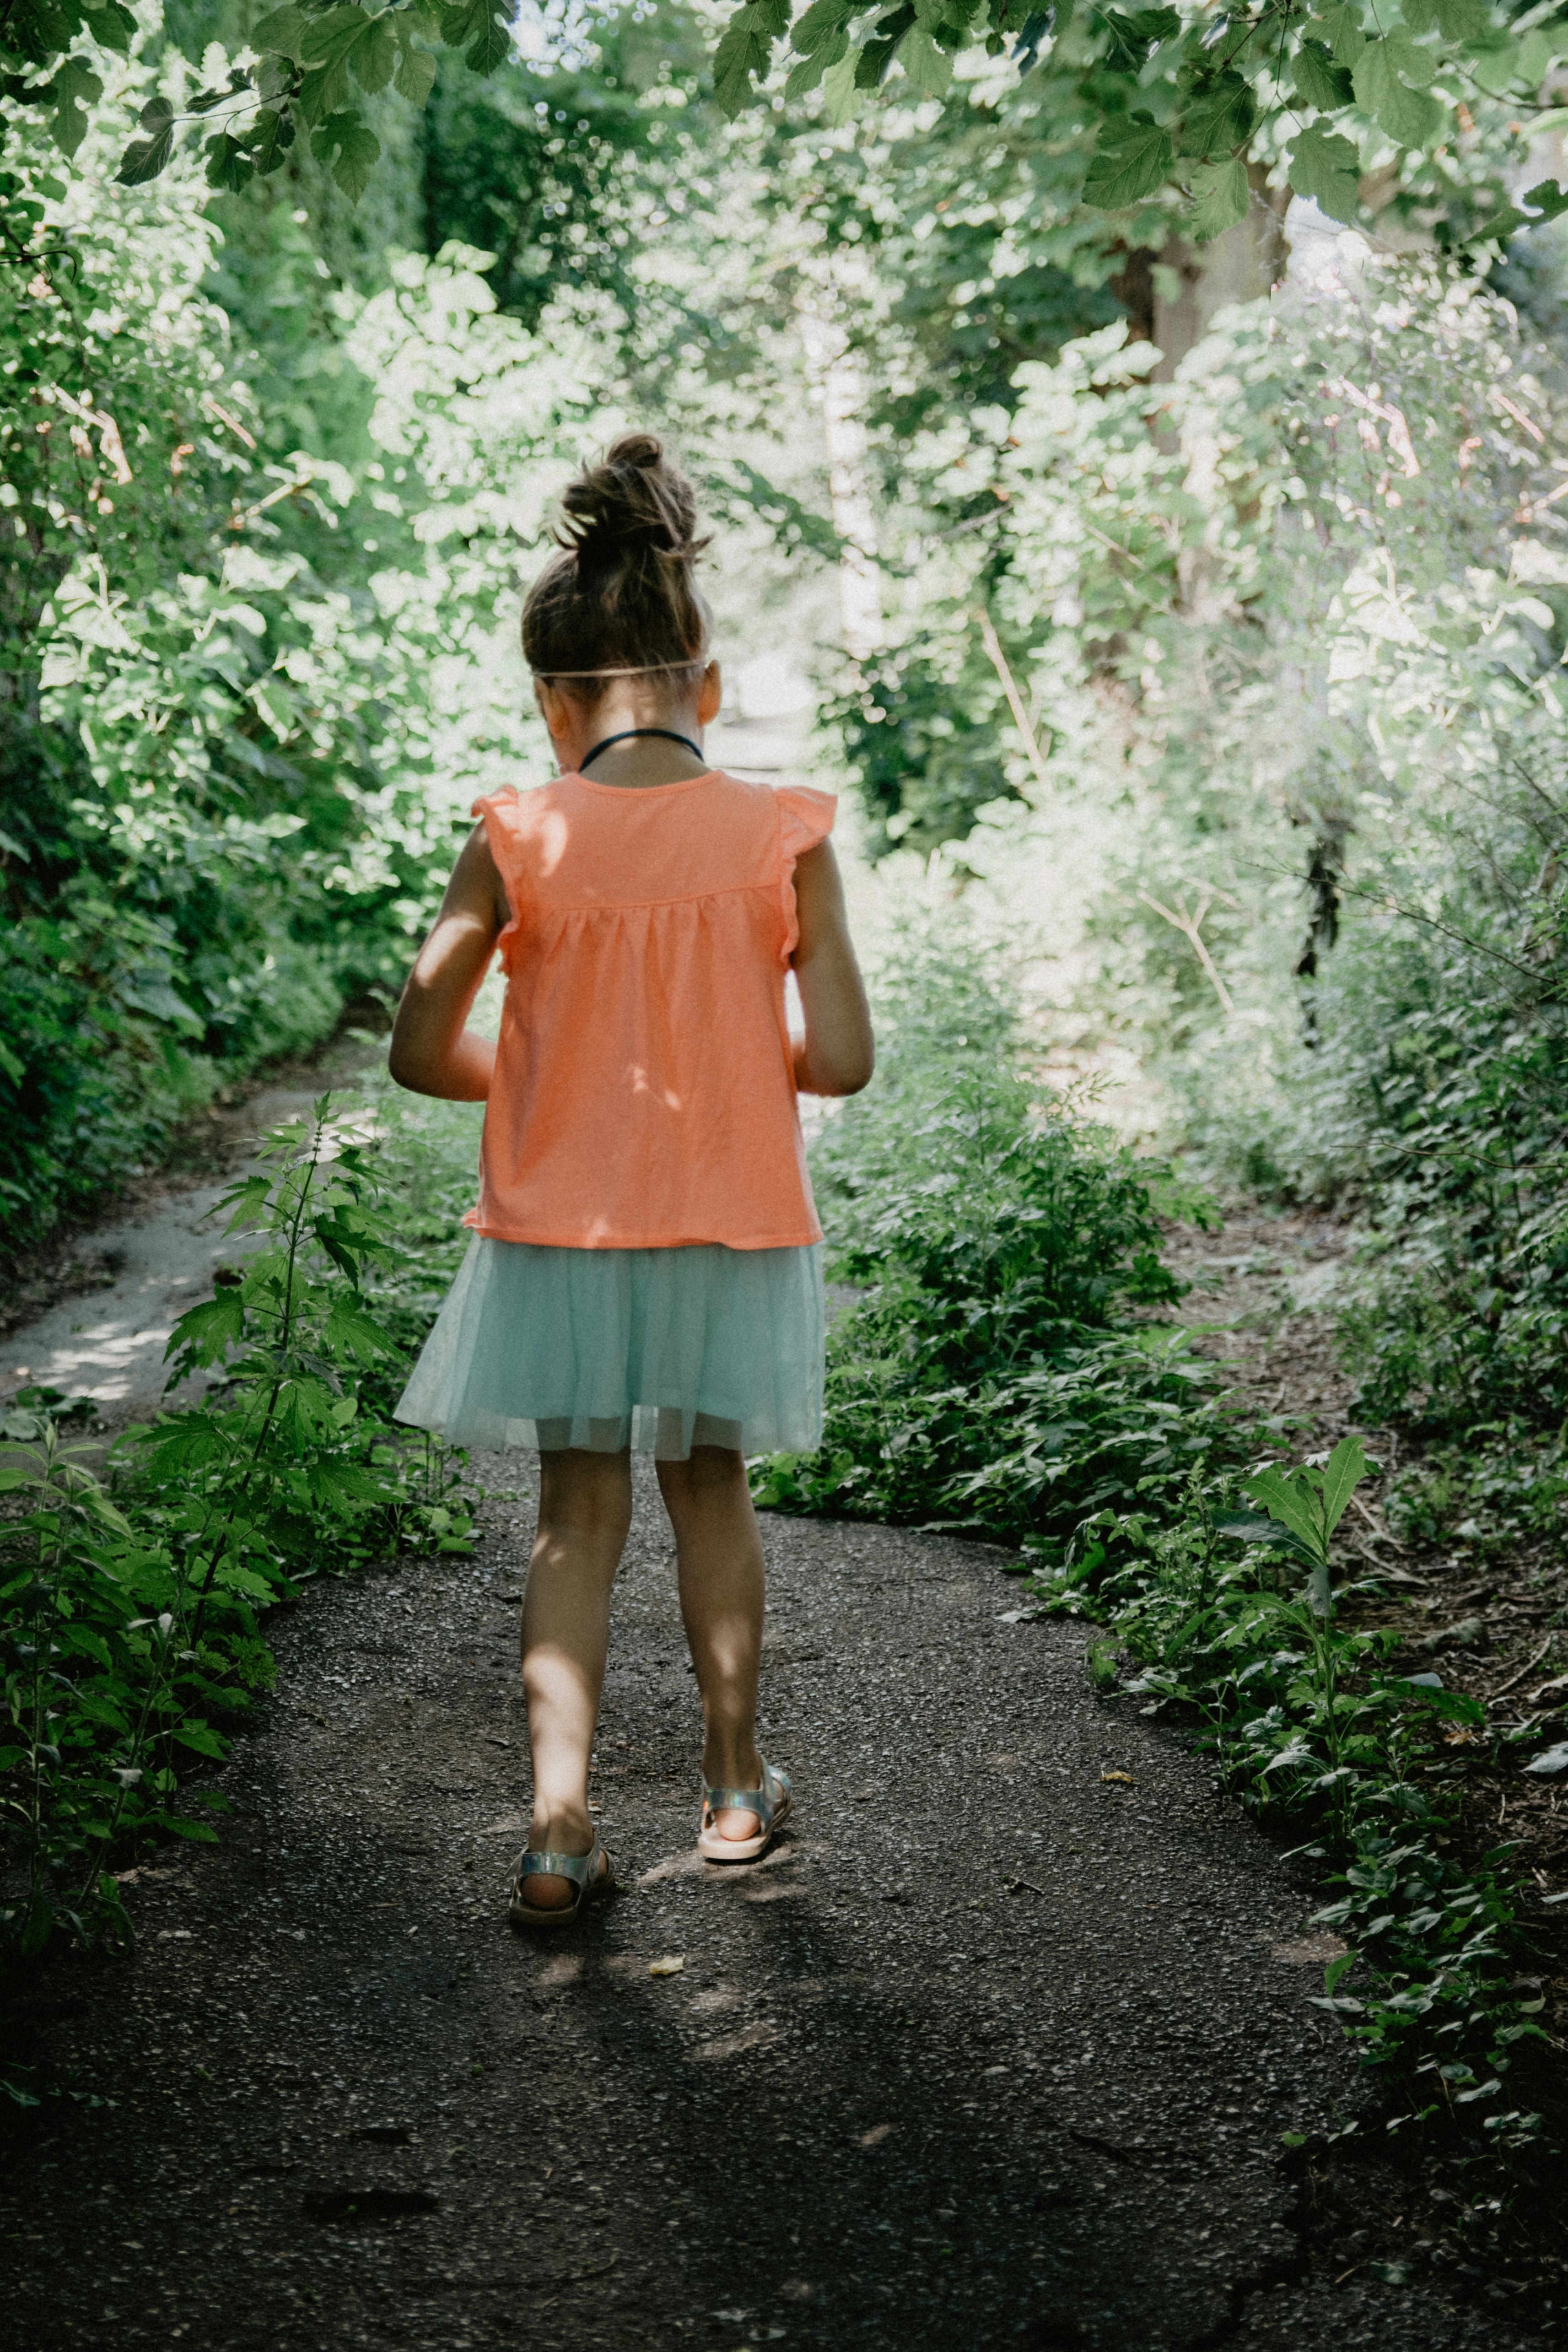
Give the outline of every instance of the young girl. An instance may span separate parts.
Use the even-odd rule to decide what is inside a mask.
[[[700,1848],[710,1860],[744,1861],[762,1853],[790,1809],[789,1779],[758,1754],[755,1724],[764,1591],[762,1551],[743,1463],[749,1453],[809,1450],[820,1443],[822,1375],[821,1237],[805,1167],[795,1095],[855,1093],[873,1075],[873,1036],[831,844],[833,798],[803,786],[774,791],[709,769],[700,746],[722,698],[695,565],[701,550],[692,488],[650,436],[626,436],[566,491],[559,550],[528,593],[521,640],[560,772],[552,782],[486,798],[405,990],[391,1042],[391,1075],[416,1093],[486,1102],[476,1235],[397,1412],[460,1444],[538,1446],[539,1517],[525,1596],[521,1650],[534,1769],[533,1823],[511,1897],[516,1925],[562,1927],[612,1877],[588,1811],[588,1770],[607,1651],[610,1591],[631,1522],[630,1447],[651,1451],[676,1538],[680,1603],[706,1714]],[[493,1045],[464,1026],[498,940],[507,982],[499,1043]],[[786,969],[797,973],[806,1036],[792,1045],[783,1004]]]

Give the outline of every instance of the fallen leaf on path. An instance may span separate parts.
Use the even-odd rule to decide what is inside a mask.
[[[1270,1956],[1275,1961],[1301,1965],[1326,1964],[1344,1956],[1349,1948],[1340,1937],[1325,1933],[1272,1945]]]
[[[683,1971],[685,1964],[684,1956],[665,1955],[651,1962],[648,1967],[648,1973],[651,1977],[661,1978],[672,1977]]]
[[[1568,1770],[1568,1743],[1555,1745],[1534,1757],[1523,1769],[1527,1774],[1543,1777],[1554,1777]]]
[[[1102,1782],[1124,1785],[1130,1787],[1136,1785],[1134,1775],[1123,1770],[1107,1770],[1101,1773]]]
[[[892,2123],[883,2123],[873,2127],[860,2137],[859,2144],[865,2148],[879,2145],[892,2134],[896,2126]]]

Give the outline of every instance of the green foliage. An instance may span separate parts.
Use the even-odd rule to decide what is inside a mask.
[[[29,162],[10,178],[36,194],[29,254],[0,274],[0,435],[7,474],[0,506],[0,864],[10,918],[0,956],[6,1045],[0,1061],[0,1244],[31,1240],[160,1149],[173,1123],[228,1077],[324,1034],[354,996],[395,989],[471,797],[524,754],[521,670],[496,658],[519,536],[536,538],[587,397],[578,341],[562,328],[545,356],[455,250],[439,266],[402,258],[394,286],[376,297],[310,298],[315,263],[285,215],[274,212],[227,315],[201,283],[215,239],[188,168],[117,231],[94,221],[103,135],[95,128],[72,174]],[[470,665],[486,682],[471,695],[447,691],[447,679]],[[264,355],[236,331],[249,316],[268,342]],[[277,331],[304,310],[298,339]]]
[[[1406,0],[1402,22],[1364,21],[1362,6],[1325,5],[1311,15],[1275,0],[1223,17],[1197,4],[1135,11],[1061,5],[1045,15],[1020,0],[935,0],[932,5],[889,5],[889,0],[813,0],[792,23],[786,1],[743,0],[719,38],[713,65],[716,98],[734,115],[759,99],[779,49],[788,64],[785,102],[799,101],[826,79],[832,121],[885,87],[892,105],[935,100],[955,116],[1017,75],[1072,162],[1072,196],[1089,208],[1121,215],[1155,198],[1200,240],[1245,217],[1248,161],[1257,156],[1339,220],[1357,218],[1361,176],[1385,167],[1414,191],[1431,179],[1432,158],[1452,180],[1456,115],[1473,131],[1471,104],[1483,93],[1506,100],[1517,118],[1549,110],[1542,87],[1568,44],[1563,22],[1544,5],[1523,13],[1482,0],[1434,8],[1427,0]],[[1525,215],[1493,204],[1471,210],[1470,236],[1504,236]],[[1549,182],[1523,200],[1536,214],[1557,192]],[[1478,175],[1503,196],[1500,175],[1483,166]],[[955,80],[956,58],[969,68]]]
[[[1173,1303],[1182,1287],[1162,1263],[1160,1206],[1184,1206],[1166,1170],[1139,1162],[1040,1083],[1004,984],[959,945],[929,937],[883,988],[878,1012],[884,1053],[877,1087],[831,1122],[815,1155],[824,1213],[835,1236],[835,1272],[863,1293],[835,1322],[830,1339],[826,1428],[821,1456],[777,1461],[764,1473],[761,1497],[776,1505],[1064,1539],[1086,1515],[1113,1500],[1179,1496],[1195,1460],[1226,1457],[1231,1424],[1211,1399],[1213,1369],[1191,1353],[1185,1334],[1132,1322],[1134,1313]]]
[[[813,1152],[838,1276],[862,1288],[832,1326],[822,1452],[758,1465],[758,1498],[779,1508],[873,1516],[979,1531],[1019,1543],[1028,1577],[1025,1609],[1097,1622],[1086,1661],[1096,1690],[1118,1686],[1117,1652],[1132,1662],[1125,1689],[1193,1726],[1243,1801],[1314,1860],[1327,1904],[1318,1916],[1353,1945],[1322,1999],[1397,2096],[1396,2122],[1458,2111],[1508,2143],[1528,2137],[1540,2119],[1507,2105],[1504,2087],[1518,2042],[1535,2032],[1509,1979],[1520,1940],[1517,1898],[1500,1853],[1469,1869],[1445,1853],[1451,1815],[1444,1733],[1484,1729],[1484,1709],[1427,1675],[1409,1680],[1386,1668],[1393,1635],[1343,1622],[1343,1603],[1380,1598],[1373,1585],[1332,1590],[1333,1538],[1369,1467],[1359,1437],[1292,1468],[1277,1462],[1282,1424],[1247,1428],[1218,1392],[1220,1369],[1194,1350],[1190,1333],[1149,1319],[1180,1292],[1161,1259],[1157,1207],[1205,1213],[1155,1163],[1136,1162],[1030,1080],[1030,1054],[1004,974],[974,937],[946,937],[905,915],[900,970],[880,990],[879,1027],[887,1043],[877,1087],[827,1124]]]
[[[357,1568],[399,1549],[442,1554],[469,1549],[469,1520],[451,1460],[437,1444],[389,1425],[383,1407],[392,1367],[405,1375],[409,1355],[371,1311],[364,1286],[371,1266],[395,1260],[404,1284],[422,1271],[417,1223],[402,1227],[351,1114],[322,1098],[308,1127],[280,1129],[264,1149],[261,1168],[232,1189],[224,1204],[244,1265],[178,1321],[169,1346],[174,1374],[214,1373],[216,1390],[128,1433],[113,1452],[107,1487],[88,1465],[87,1448],[60,1442],[67,1401],[25,1395],[5,1423],[10,1462],[0,1479],[13,1509],[0,1526],[0,1805],[7,1897],[0,1908],[0,1958],[31,1958],[57,1928],[88,1939],[128,1935],[111,1868],[150,1838],[210,1841],[225,1802],[215,1790],[183,1785],[192,1759],[222,1760],[231,1727],[274,1676],[260,1618],[319,1571]]]
[[[237,61],[176,107],[162,93],[141,108],[142,136],[126,144],[115,177],[122,187],[142,187],[166,172],[187,130],[204,158],[209,185],[237,194],[254,176],[278,173],[301,130],[350,201],[360,200],[381,145],[361,111],[361,100],[392,89],[415,108],[423,108],[434,83],[438,58],[426,41],[457,54],[472,72],[488,76],[509,54],[512,0],[390,0],[372,9],[350,0],[304,0],[267,12],[254,26]],[[16,104],[47,109],[49,132],[62,154],[74,158],[87,128],[86,108],[103,95],[104,84],[91,59],[131,55],[142,32],[132,12],[117,2],[94,6],[86,0],[16,0],[0,20],[0,90]]]

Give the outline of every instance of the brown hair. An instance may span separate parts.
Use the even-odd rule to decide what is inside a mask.
[[[522,650],[536,677],[561,682],[586,700],[597,699],[606,681],[579,672],[666,668],[672,682],[706,662],[710,614],[693,579],[695,562],[709,541],[695,536],[698,516],[693,487],[652,434],[630,434],[612,443],[601,464],[584,470],[563,494],[557,551],[530,587],[522,614]]]

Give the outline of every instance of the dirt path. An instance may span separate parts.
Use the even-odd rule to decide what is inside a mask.
[[[315,1586],[278,1631],[279,1693],[222,1777],[235,1810],[220,1848],[162,1855],[128,1889],[141,1943],[131,1964],[57,1969],[35,2015],[42,2047],[78,2098],[50,2105],[5,2168],[10,2340],[19,2347],[1081,2347],[1113,2352],[1335,2344],[1513,2352],[1532,2340],[1427,2288],[1382,2284],[1347,2235],[1357,2224],[1291,2172],[1280,2135],[1329,2130],[1360,2098],[1338,2034],[1308,1998],[1321,1987],[1303,1892],[1197,1764],[1132,1709],[1091,1696],[1075,1628],[1004,1622],[1012,1594],[989,1548],[883,1528],[771,1520],[766,1745],[798,1780],[797,1834],[756,1869],[692,1867],[697,1707],[680,1636],[666,1527],[645,1486],[620,1594],[596,1791],[627,1891],[559,1950],[510,1935],[502,1916],[528,1777],[514,1650],[528,1497],[518,1461],[494,1462],[480,1556]]]

